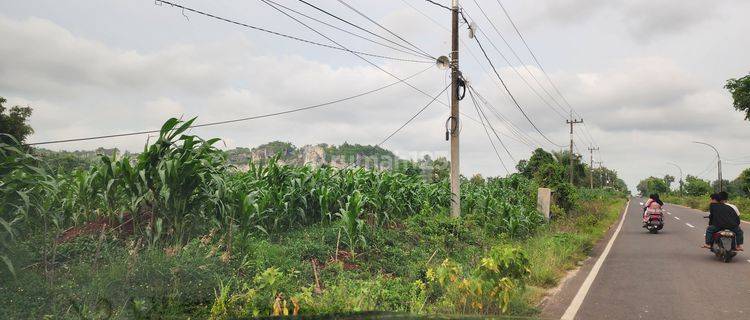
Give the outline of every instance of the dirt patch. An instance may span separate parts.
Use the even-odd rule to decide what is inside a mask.
[[[325,264],[322,264],[315,259],[316,266],[320,269],[326,268],[332,264],[341,263],[344,270],[354,270],[359,268],[359,266],[351,261],[353,261],[351,253],[349,251],[339,250],[335,257],[330,258]]]
[[[132,235],[134,228],[132,216],[131,214],[124,214],[122,219],[124,223],[120,223],[117,219],[102,217],[87,222],[80,226],[72,227],[62,232],[62,234],[54,240],[58,244],[68,242],[82,236],[99,234],[103,232],[114,232],[121,236],[125,236]]]

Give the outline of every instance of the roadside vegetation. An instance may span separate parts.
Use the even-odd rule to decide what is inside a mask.
[[[688,207],[706,212],[709,210],[709,195],[699,196],[689,196],[669,195],[663,198],[663,201]],[[746,221],[750,221],[750,198],[746,197],[740,197],[736,196],[730,198],[729,203],[733,204],[739,208],[741,214],[740,218]]]
[[[684,182],[676,181],[674,177],[668,175],[663,178],[654,177],[650,177],[641,181],[636,189],[643,195],[648,195],[654,193],[659,193],[663,201],[688,207],[704,211],[708,211],[710,194],[719,190],[719,184],[718,180],[712,182],[690,175],[688,175]],[[737,206],[740,211],[742,220],[750,221],[750,167],[741,172],[739,176],[731,181],[727,180],[723,181],[723,187],[730,197],[729,202]],[[677,186],[672,187],[673,183]]]
[[[584,190],[565,182],[563,162],[542,154],[546,160],[534,161],[556,176],[540,175],[529,169],[505,178],[463,178],[461,219],[450,219],[447,171],[437,167],[418,171],[415,166],[383,171],[361,169],[280,165],[275,161],[249,164],[248,171],[239,171],[227,162],[227,154],[214,146],[219,139],[206,140],[187,133],[192,121],[168,120],[157,137],[137,155],[101,154],[89,169],[57,170],[9,135],[0,143],[0,223],[0,292],[0,313],[10,318],[200,318],[223,319],[252,316],[321,314],[377,310],[430,314],[534,314],[538,288],[551,288],[567,269],[573,268],[610,223],[614,206],[622,203],[622,193],[614,190]],[[553,223],[547,223],[536,210],[536,191],[539,186],[552,187],[556,192]]]

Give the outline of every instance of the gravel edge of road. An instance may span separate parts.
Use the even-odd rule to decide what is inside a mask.
[[[629,201],[634,201],[635,197],[629,197],[622,205],[619,215],[608,228],[605,234],[594,245],[588,257],[582,261],[580,266],[569,271],[556,287],[549,290],[551,294],[543,299],[538,306],[541,311],[539,315],[539,319],[560,319],[572,301],[596,262],[603,252],[607,244],[614,234],[617,226],[625,212]]]

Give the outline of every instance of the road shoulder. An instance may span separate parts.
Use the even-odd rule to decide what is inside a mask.
[[[541,310],[540,317],[544,319],[548,318],[559,319],[563,316],[569,306],[575,297],[591,271],[616,231],[617,227],[620,223],[624,214],[626,214],[627,205],[622,208],[619,216],[609,228],[603,237],[597,241],[589,255],[590,257],[581,262],[581,266],[571,271],[563,278],[558,286],[550,291],[550,295],[542,301],[539,306]],[[629,201],[635,201],[633,197]]]

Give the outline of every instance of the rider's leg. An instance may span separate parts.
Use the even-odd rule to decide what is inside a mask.
[[[713,239],[713,233],[717,232],[719,230],[715,226],[709,225],[706,230],[705,239],[705,245],[710,247],[712,243]]]
[[[739,227],[735,228],[732,230],[735,234],[735,238],[738,250],[742,250],[743,249],[744,237],[744,233],[742,229],[738,226]]]

